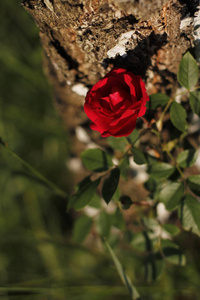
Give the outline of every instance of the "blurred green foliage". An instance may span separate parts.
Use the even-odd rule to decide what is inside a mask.
[[[107,299],[130,299],[128,292],[122,285],[108,253],[104,255],[94,248],[88,249],[71,242],[71,232],[73,225],[73,217],[66,210],[66,199],[57,196],[31,173],[15,158],[10,155],[5,147],[0,145],[0,298],[5,300],[36,299],[90,299],[94,300]],[[0,115],[0,137],[7,142],[10,148],[22,158],[63,190],[68,191],[71,186],[70,175],[66,166],[66,161],[69,155],[69,140],[53,105],[51,88],[43,73],[42,64],[42,50],[38,35],[38,30],[30,17],[16,0],[0,0],[0,7]],[[187,233],[187,238],[181,236],[178,241],[183,249],[187,247],[186,255],[188,263],[186,267],[168,266],[165,273],[155,282],[145,282],[143,278],[144,257],[131,248],[123,249],[123,252],[115,249],[127,272],[139,290],[146,300],[198,299],[200,278],[199,241],[196,237]],[[99,231],[109,231],[111,226],[110,222],[100,221],[99,226]],[[116,224],[122,222],[121,228],[125,228],[121,214],[114,219]],[[82,240],[77,223],[75,233],[78,240]],[[129,242],[127,232],[123,242]],[[93,224],[89,218],[89,227]],[[101,217],[105,216],[102,211]]]

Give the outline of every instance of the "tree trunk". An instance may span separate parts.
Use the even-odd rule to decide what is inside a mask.
[[[122,67],[142,76],[146,80],[148,93],[172,91],[176,86],[176,76],[181,58],[184,52],[194,45],[193,27],[194,27],[193,19],[199,1],[173,0],[48,0],[23,0],[22,3],[35,20],[40,30],[41,41],[45,52],[45,64],[54,88],[59,109],[62,116],[69,129],[73,130],[78,125],[83,125],[87,123],[87,117],[83,111],[84,93],[114,67]],[[93,131],[93,138],[97,136]]]

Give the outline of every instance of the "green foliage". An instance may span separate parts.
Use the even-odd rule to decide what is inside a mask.
[[[195,149],[190,149],[188,150],[182,151],[177,157],[177,162],[181,168],[191,167],[195,162],[198,156],[198,151],[193,150]]]
[[[180,213],[179,213],[184,229],[188,231],[191,231],[196,234],[200,236],[200,217],[199,219],[200,211],[200,205],[198,201],[191,195],[190,194],[186,194],[183,204],[180,208]]]
[[[97,232],[99,233],[100,237],[104,238],[108,238],[108,236],[109,236],[112,223],[110,222],[112,221],[110,215],[109,215],[104,211],[102,211],[98,216],[96,224],[97,228]]]
[[[146,164],[147,162],[146,158],[142,151],[141,151],[138,149],[134,147],[132,147],[131,152],[132,150],[134,162],[139,165]]]
[[[108,204],[111,200],[118,186],[120,175],[120,169],[116,167],[117,168],[112,169],[108,178],[104,180],[102,191],[102,195],[106,203]]]
[[[175,167],[170,164],[166,163],[158,162],[159,163],[154,163],[151,167],[150,165],[149,173],[151,177],[151,178],[158,179],[165,179],[169,177],[175,171]]]
[[[146,104],[147,109],[155,109],[159,106],[165,106],[168,102],[170,98],[166,95],[161,93],[158,93],[150,95],[150,99],[148,103],[147,101],[147,106]]]
[[[85,167],[89,170],[92,171],[99,172],[107,170],[111,167],[113,166],[111,157],[105,152],[99,149],[90,149],[83,151],[81,155],[81,158]]]
[[[131,295],[131,299],[134,300],[141,300],[140,296],[136,288],[132,283],[130,279],[126,274],[119,260],[112,249],[107,241],[105,242],[106,246],[111,256],[116,268],[121,279],[125,286],[127,286],[128,289]]]
[[[69,201],[68,208],[74,207],[72,208],[79,210],[80,210],[91,202],[96,192],[97,186],[99,185],[100,179],[100,178],[96,180],[92,181],[90,178],[90,176],[89,176],[85,178],[77,185],[77,193],[71,196]]]
[[[200,116],[200,91],[192,91],[194,92],[190,92],[189,97],[189,102],[192,110],[194,114],[198,114],[196,115]]]
[[[176,208],[180,201],[183,196],[184,190],[184,186],[183,182],[168,182],[161,191],[159,195],[159,200],[163,202],[164,203],[167,210],[173,210]]]
[[[198,66],[195,60],[192,55],[188,52],[183,56],[183,57],[181,61],[178,73],[178,80],[180,84],[184,87],[188,89],[191,89],[197,83],[199,75],[199,71]]]
[[[186,119],[187,115],[186,112],[183,107],[179,104],[175,102],[173,102],[170,109],[170,117],[173,124],[176,128],[183,132],[186,130],[187,124]]]
[[[162,245],[162,252],[167,262],[171,263],[175,265],[177,265],[184,266],[186,263],[186,258],[182,253],[178,245],[174,243],[169,240],[162,240],[161,247]]]
[[[194,193],[199,196],[200,196],[200,175],[193,175],[189,176],[187,180],[188,182],[188,184],[193,193]]]
[[[85,239],[89,232],[92,226],[93,222],[92,218],[89,217],[85,215],[84,215],[77,219],[77,220],[74,227],[73,232],[73,240],[78,243],[82,243]]]

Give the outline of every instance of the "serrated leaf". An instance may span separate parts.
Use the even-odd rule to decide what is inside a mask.
[[[187,124],[186,119],[187,115],[185,110],[181,105],[176,102],[173,102],[170,108],[170,118],[174,126],[179,130],[183,132],[186,130]]]
[[[189,97],[189,102],[193,112],[199,116],[200,116],[200,91],[193,91],[195,92],[190,92]]]
[[[162,248],[162,251],[164,255],[166,260],[171,263],[175,265],[177,265],[184,266],[186,263],[186,259],[185,257],[180,250],[178,245],[168,240],[162,240],[161,244]]]
[[[81,158],[84,165],[88,170],[96,172],[99,172],[107,170],[111,167],[113,166],[112,160],[110,156],[106,153],[100,149],[90,149],[83,151],[81,154]]]
[[[195,162],[198,156],[198,152],[194,149],[189,149],[184,151],[183,151],[180,153],[178,155],[176,160],[180,167],[184,168],[189,167],[191,167]]]
[[[135,163],[139,165],[146,164],[147,162],[147,161],[143,152],[138,149],[134,147],[132,147],[131,150],[133,154],[133,159]]]
[[[128,289],[131,295],[131,299],[134,300],[141,300],[141,298],[137,290],[133,284],[132,283],[130,279],[126,274],[119,260],[112,249],[107,241],[105,243],[108,250],[111,256],[116,268],[121,279],[124,285],[127,286]]]
[[[149,171],[150,174],[152,178],[158,179],[162,179],[167,178],[175,171],[175,167],[167,163],[156,163],[152,165],[151,164]]]
[[[73,230],[73,239],[75,242],[82,243],[85,239],[89,232],[91,228],[93,221],[91,218],[85,215],[84,215],[77,219],[76,221]]]
[[[159,195],[159,200],[165,204],[166,209],[171,211],[172,210],[176,208],[180,201],[183,196],[184,190],[184,186],[183,182],[170,182],[165,185],[165,186],[161,191]]]
[[[103,198],[107,204],[110,202],[118,186],[120,175],[120,170],[117,166],[116,168],[112,169],[108,178],[104,180],[103,186],[102,189],[102,194]]]
[[[192,191],[193,192],[197,195],[200,196],[200,175],[192,175],[188,177],[187,181],[189,186]]]
[[[184,201],[182,215],[182,224],[185,230],[190,231],[200,236],[200,217],[199,219],[200,213],[200,204],[192,195],[188,194],[186,194]]]
[[[107,238],[109,236],[111,225],[111,217],[104,211],[102,211],[99,215],[97,219],[96,224],[97,230],[99,234],[102,238]]]
[[[150,95],[150,99],[148,103],[147,101],[146,107],[149,109],[155,109],[159,106],[163,106],[167,104],[170,98],[166,95],[161,93],[158,93]]]
[[[96,181],[91,181],[90,176],[87,177],[77,185],[78,188],[77,193],[71,196],[69,201],[68,208],[69,208],[73,207],[74,209],[79,210],[81,209],[90,203],[96,191],[98,185],[100,181],[100,179],[94,180]]]
[[[192,88],[197,83],[199,75],[199,71],[198,66],[195,60],[192,55],[188,52],[183,56],[183,57],[180,64],[178,74],[178,80],[180,84],[184,87],[188,89]]]

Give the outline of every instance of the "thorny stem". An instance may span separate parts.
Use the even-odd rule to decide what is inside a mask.
[[[68,197],[67,196],[67,193],[61,189],[56,185],[49,180],[38,171],[35,168],[25,161],[12,150],[9,147],[7,143],[2,140],[2,138],[0,138],[0,145],[4,146],[11,155],[16,159],[32,173],[35,177],[43,182],[53,191],[58,195],[64,198]]]

